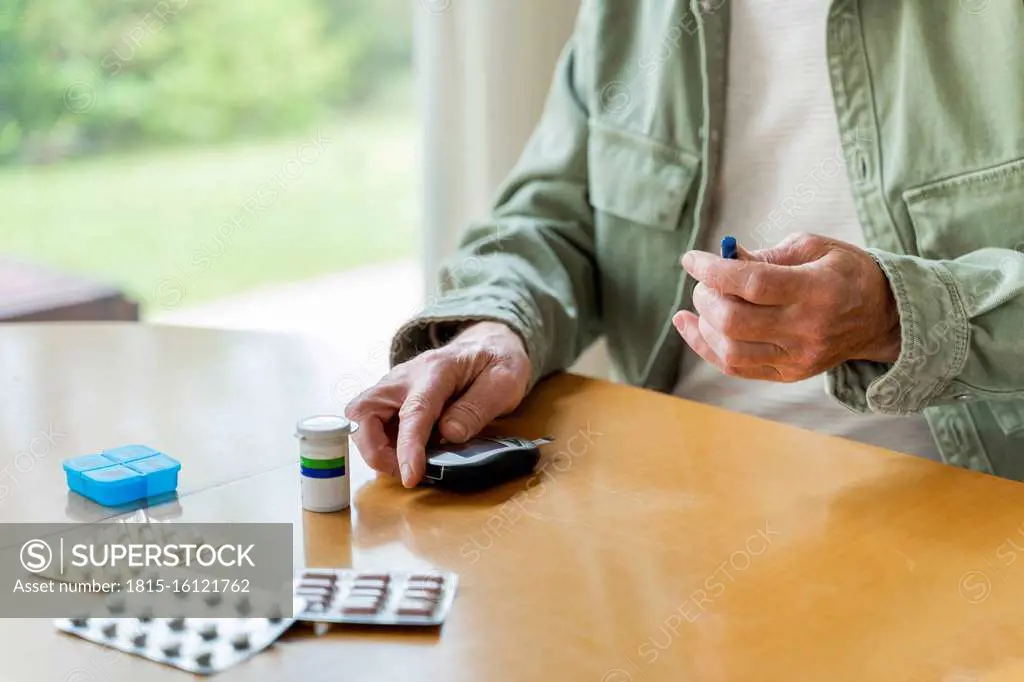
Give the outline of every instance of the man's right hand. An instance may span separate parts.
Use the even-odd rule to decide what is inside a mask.
[[[515,409],[524,397],[533,370],[521,338],[503,323],[479,322],[465,329],[443,347],[425,352],[395,368],[377,384],[356,397],[346,408],[347,417],[360,425],[353,438],[364,459],[374,470],[394,476],[399,475],[406,488],[419,484],[425,469],[425,447],[436,424],[442,438],[459,444],[475,436],[493,419]]]

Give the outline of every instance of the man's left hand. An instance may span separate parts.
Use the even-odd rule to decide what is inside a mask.
[[[815,235],[793,235],[777,246],[763,251],[742,252],[740,260],[728,260],[709,253],[691,251],[684,256],[682,266],[698,282],[692,295],[696,313],[681,310],[672,320],[682,337],[696,353],[728,375],[754,379],[789,382],[810,378],[850,360],[869,360],[888,363],[895,362],[900,352],[900,326],[896,303],[885,275],[870,254],[856,246]]]

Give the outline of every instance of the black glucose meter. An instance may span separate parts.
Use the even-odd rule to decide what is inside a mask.
[[[475,491],[482,490],[531,473],[540,459],[540,446],[552,442],[549,438],[531,440],[515,437],[478,437],[461,444],[446,443],[428,447],[426,454],[426,469],[421,485],[457,491]]]

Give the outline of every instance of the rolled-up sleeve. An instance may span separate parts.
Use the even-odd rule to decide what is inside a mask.
[[[393,339],[390,356],[393,367],[445,342],[469,321],[498,321],[507,325],[522,337],[533,366],[532,386],[547,374],[568,367],[600,333],[597,297],[593,212],[588,199],[588,168],[587,157],[588,115],[577,79],[575,38],[570,40],[560,59],[542,117],[515,168],[504,185],[488,219],[471,225],[460,240],[460,248],[443,266],[436,295],[421,313],[401,327]]]
[[[934,260],[869,250],[886,275],[898,308],[902,338],[900,354],[894,364],[860,361],[846,362],[826,374],[827,392],[854,411],[899,414],[917,413],[928,407],[962,401],[1024,398],[1024,254],[1009,249],[983,248],[953,260]]]

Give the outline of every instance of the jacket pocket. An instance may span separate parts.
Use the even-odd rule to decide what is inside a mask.
[[[590,201],[595,210],[617,220],[669,231],[677,230],[680,226],[684,208],[700,163],[699,158],[686,152],[669,147],[657,141],[630,132],[617,129],[593,120],[590,125],[588,152]]]
[[[902,196],[910,217],[919,254],[928,259],[952,259],[984,247],[991,247],[1024,250],[1024,158],[909,189]]]
[[[699,158],[685,151],[674,149],[654,140],[592,121],[588,143],[589,200],[595,211],[595,242],[599,265],[599,306],[610,353],[627,381],[635,383],[641,379],[655,343],[674,311],[675,295],[684,273],[679,262],[692,230],[692,205],[696,192]]]

